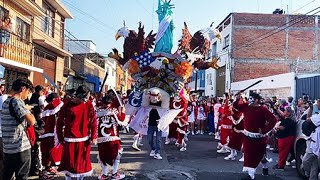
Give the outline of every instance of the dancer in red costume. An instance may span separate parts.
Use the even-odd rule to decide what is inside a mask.
[[[181,147],[180,151],[184,151],[188,150],[186,148],[187,145],[185,141],[185,138],[187,134],[188,122],[188,114],[187,110],[188,104],[188,99],[187,95],[179,95],[179,105],[180,109],[183,109],[178,115],[175,119],[177,121],[178,125],[177,130],[178,134],[178,138],[177,142],[179,147]]]
[[[89,176],[93,173],[90,158],[91,143],[97,143],[97,122],[95,113],[94,108],[92,104],[88,99],[90,95],[89,88],[85,86],[80,86],[76,91],[76,98],[71,99],[68,103],[63,106],[60,111],[59,116],[57,123],[57,131],[59,142],[64,145],[64,148],[60,166],[59,166],[58,170],[64,172],[67,180],[73,177],[82,179],[86,176]]]
[[[228,146],[227,148],[228,139],[231,133],[233,123],[232,122],[229,117],[231,116],[231,113],[229,103],[229,96],[226,92],[225,96],[225,100],[222,113],[221,125],[220,142],[222,146],[222,148],[216,152],[223,154],[228,152]]]
[[[56,93],[50,93],[46,99],[47,103],[49,103],[44,109],[42,113],[42,117],[45,125],[44,126],[44,134],[40,135],[39,137],[41,141],[42,164],[45,169],[42,171],[41,176],[42,179],[49,179],[54,177],[52,175],[56,174],[56,170],[52,167],[55,165],[59,165],[60,163],[62,150],[62,146],[56,146],[55,148],[55,141],[57,141],[56,135],[57,135],[55,131],[56,129],[56,120],[58,113],[63,105],[63,103],[59,97],[60,96]],[[58,152],[56,153],[51,153],[53,152]]]
[[[102,100],[103,105],[97,108],[98,128],[98,153],[99,151],[98,159],[102,169],[103,173],[99,178],[101,180],[109,179],[107,165],[113,166],[112,174],[111,179],[116,180],[123,179],[125,176],[119,173],[118,174],[118,169],[123,149],[122,150],[121,145],[118,126],[120,125],[124,125],[123,122],[125,119],[125,111],[124,107],[121,107],[116,94],[113,90],[109,90],[106,95]]]
[[[244,114],[240,112],[232,107],[230,108],[232,116],[229,116],[229,118],[233,123],[233,128],[229,137],[230,139],[228,145],[228,146],[231,150],[231,151],[230,155],[224,158],[226,160],[235,160],[235,158],[237,155],[237,151],[241,151],[243,139],[243,134],[238,132],[239,130],[243,130],[244,128],[243,122]],[[241,159],[240,161],[242,161]]]
[[[234,107],[240,111],[244,113],[244,131],[238,131],[244,133],[243,141],[244,163],[243,171],[247,171],[249,176],[243,179],[255,179],[255,175],[256,169],[260,162],[262,163],[263,167],[263,174],[266,175],[268,174],[268,169],[266,165],[267,161],[265,158],[266,150],[266,139],[268,132],[272,130],[276,123],[276,119],[274,115],[266,108],[260,105],[259,101],[260,101],[261,97],[259,94],[251,93],[248,104],[244,99],[240,99],[240,94],[237,98],[236,102],[234,103]]]

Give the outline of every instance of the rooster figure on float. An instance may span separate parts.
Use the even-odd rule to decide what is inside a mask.
[[[185,88],[185,84],[192,74],[194,69],[218,68],[217,63],[217,59],[214,59],[210,62],[205,61],[207,55],[208,41],[221,37],[219,32],[211,27],[198,31],[193,38],[185,25],[178,49],[175,53],[171,53],[173,46],[173,30],[174,28],[172,16],[172,10],[174,7],[170,0],[158,0],[158,7],[157,11],[159,22],[159,27],[156,35],[151,32],[144,38],[144,27],[139,24],[139,30],[137,34],[134,30],[130,30],[125,26],[118,30],[116,38],[124,37],[124,59],[115,48],[108,56],[117,60],[122,65],[123,69],[128,71],[135,81],[134,91],[129,95],[129,99],[126,105],[126,111],[127,119],[130,119],[130,127],[138,133],[134,138],[133,148],[140,151],[138,144],[142,134],[147,136],[150,112],[156,110],[159,116],[157,120],[157,129],[162,132],[162,137],[167,137],[169,133],[169,124],[177,123],[175,128],[170,128],[171,134],[176,134],[177,142],[176,144],[181,147],[181,152],[186,150],[185,136],[188,123],[187,119],[188,115],[186,105],[189,100],[189,95]],[[154,52],[151,51],[155,43]],[[131,51],[135,48],[135,52]]]

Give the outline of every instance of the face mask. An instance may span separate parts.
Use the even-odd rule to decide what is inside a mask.
[[[254,99],[254,98],[250,96],[248,100],[249,104],[253,104],[255,100]]]

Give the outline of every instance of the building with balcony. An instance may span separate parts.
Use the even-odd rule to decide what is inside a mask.
[[[34,72],[42,73],[44,69],[33,66],[33,62],[32,59],[33,55],[32,51],[33,47],[31,33],[33,25],[33,17],[40,17],[45,15],[43,11],[33,2],[29,0],[23,0],[19,1],[11,0],[4,0],[0,5],[0,16],[1,22],[5,16],[9,16],[12,24],[12,31],[9,39],[8,44],[4,45],[4,49],[5,49],[3,57],[0,57],[0,64],[4,66],[5,68],[3,80],[7,86],[8,90],[14,80],[20,77],[27,77],[32,80],[33,78],[32,76]],[[1,32],[5,30],[1,30]]]
[[[33,66],[43,69],[46,74],[54,81],[59,85],[61,85],[65,83],[67,79],[63,74],[64,70],[65,59],[67,59],[73,55],[65,50],[64,49],[65,31],[65,27],[66,19],[71,19],[72,15],[64,5],[58,0],[29,0],[34,2],[44,13],[44,16],[39,16],[34,18],[34,24],[32,34],[32,41],[34,45],[34,55]],[[43,85],[48,83],[47,79],[42,76],[38,73],[35,73],[33,81],[34,85],[39,84]]]
[[[12,82],[19,77],[28,77],[36,85],[44,85],[49,83],[47,79],[41,74],[44,73],[58,84],[63,84],[63,81],[67,79],[63,77],[64,59],[71,56],[71,54],[64,50],[64,35],[65,19],[72,18],[71,14],[62,4],[59,0],[4,0],[0,5],[0,19],[2,20],[4,16],[9,15],[12,23],[12,32],[8,44],[5,48],[6,50],[4,56],[0,58],[0,62],[5,68],[4,79],[7,86],[9,88]]]

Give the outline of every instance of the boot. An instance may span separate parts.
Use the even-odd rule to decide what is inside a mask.
[[[264,176],[268,176],[269,175],[268,172],[268,168],[264,168],[262,169],[263,171],[262,175]]]

